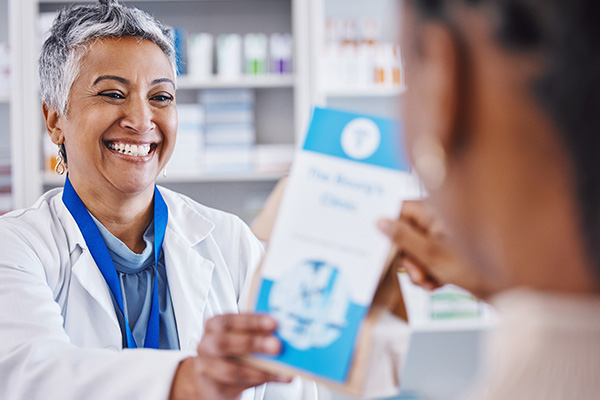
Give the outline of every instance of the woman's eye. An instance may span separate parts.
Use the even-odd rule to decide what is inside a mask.
[[[156,95],[151,98],[151,100],[153,100],[161,102],[165,102],[173,100],[173,97],[169,95],[163,94],[159,94],[161,95]]]
[[[125,98],[121,93],[115,92],[103,92],[98,95],[112,99],[123,99]]]

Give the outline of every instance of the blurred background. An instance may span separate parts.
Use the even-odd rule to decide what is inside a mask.
[[[290,170],[296,144],[301,143],[314,106],[327,106],[389,116],[395,116],[403,85],[401,52],[397,42],[399,0],[196,0],[122,1],[147,11],[172,29],[175,35],[179,61],[178,94],[179,127],[176,150],[167,168],[167,177],[158,179],[161,184],[188,195],[201,202],[239,215],[250,224],[276,182]],[[0,0],[0,123],[2,127],[0,146],[0,212],[31,205],[46,189],[63,185],[64,179],[53,172],[56,150],[45,131],[40,105],[37,60],[39,49],[58,9],[70,3],[45,0]]]
[[[147,11],[172,29],[176,39],[179,72],[177,97],[179,120],[177,145],[165,177],[159,177],[159,184],[188,195],[199,202],[237,214],[251,224],[277,181],[289,172],[295,149],[302,142],[314,106],[323,106],[396,118],[406,85],[399,39],[400,0],[147,0],[121,2]],[[58,9],[70,3],[50,0],[0,0],[0,214],[31,205],[46,190],[63,185],[65,179],[54,172],[56,149],[46,134],[41,111],[37,62],[39,51]],[[490,310],[463,292],[427,293],[414,288],[410,293],[413,319],[411,343],[406,360],[397,366],[403,373],[403,391],[396,399],[454,399],[469,384],[475,372],[481,333],[491,324]],[[323,386],[320,390],[324,399],[339,400],[348,398]]]

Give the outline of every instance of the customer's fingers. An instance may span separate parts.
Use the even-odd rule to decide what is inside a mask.
[[[378,226],[381,231],[388,236],[396,247],[399,253],[407,254],[424,266],[429,266],[437,253],[437,243],[430,237],[406,221],[400,220],[395,220],[383,219],[378,221]]]
[[[402,257],[400,264],[407,273],[414,284],[419,286],[427,290],[433,290],[440,287],[436,280],[432,277],[420,266],[408,257]]]
[[[410,200],[408,201],[404,201],[402,206],[400,219],[407,222],[416,227],[424,232],[428,232],[432,226],[433,226],[437,219],[431,207],[423,201]]]

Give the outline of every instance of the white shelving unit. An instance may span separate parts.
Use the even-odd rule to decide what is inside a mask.
[[[365,98],[394,98],[403,94],[406,89],[402,87],[372,86],[366,86],[364,87],[329,89],[322,91],[322,95],[325,99],[348,98],[354,98],[358,99]]]
[[[8,76],[4,75],[6,71],[6,60],[3,54],[2,65],[2,92],[0,95],[0,214],[9,211],[14,206],[14,199],[12,185],[12,173],[11,168],[13,151],[12,148],[12,139],[10,133],[11,124],[13,120],[11,115],[12,107],[10,94],[6,92],[6,87]],[[10,31],[9,4],[8,0],[0,0],[0,42],[5,43],[9,43]],[[11,64],[10,69],[14,69]]]
[[[282,88],[293,88],[295,84],[294,76],[287,76],[265,75],[263,76],[244,76],[237,78],[224,78],[216,76],[209,78],[200,79],[183,76],[179,77],[177,84],[179,89],[195,90],[208,89],[252,88],[255,89]]]
[[[216,36],[223,33],[292,33],[294,40],[294,70],[292,75],[241,76],[232,80],[214,76],[207,79],[197,79],[184,75],[178,77],[178,104],[196,103],[199,91],[210,89],[232,89],[249,88],[255,91],[255,101],[257,144],[294,147],[302,138],[310,115],[312,96],[310,85],[310,54],[309,49],[311,0],[123,0],[122,3],[132,5],[150,13],[167,25],[183,27],[189,33],[208,32]],[[19,66],[14,78],[16,83],[12,104],[14,125],[10,128],[13,145],[14,192],[15,208],[30,206],[46,189],[64,184],[64,178],[43,170],[43,122],[39,97],[39,82],[37,78],[38,20],[40,14],[57,10],[70,2],[51,0],[6,0],[11,4],[11,20],[16,22],[11,28],[11,46],[15,51],[15,65]],[[168,171],[167,178],[159,177],[158,183],[182,192],[205,204],[215,206],[236,213],[249,222],[261,199],[265,199],[276,182],[286,173],[282,170],[214,171]]]
[[[328,18],[350,19],[359,22],[366,17],[376,18],[380,24],[380,40],[390,42],[398,42],[399,38],[398,22],[401,0],[372,0],[368,1],[326,0],[311,0],[311,54],[313,73],[313,78],[311,82],[311,92],[313,96],[313,103],[319,106],[335,108],[367,113],[389,117],[397,117],[401,96],[406,90],[404,86],[400,86],[388,84],[357,84],[332,87],[326,87],[327,77],[321,76],[324,72],[322,50],[326,42],[325,24]]]
[[[223,33],[291,32],[294,39],[294,61],[293,76],[244,76],[234,79],[225,79],[214,76],[209,79],[195,79],[184,75],[178,78],[178,104],[196,103],[199,91],[210,89],[229,89],[250,88],[255,91],[255,99],[257,144],[294,146],[302,141],[314,105],[331,107],[388,116],[396,116],[403,89],[397,87],[375,86],[334,89],[320,87],[320,51],[324,42],[324,25],[326,16],[358,18],[367,14],[382,20],[382,39],[395,41],[394,21],[398,20],[396,6],[400,0],[374,0],[367,2],[359,0],[122,0],[127,4],[146,10],[168,25],[184,27],[188,33],[208,32],[216,36]],[[43,127],[37,75],[38,14],[56,10],[70,2],[51,0],[6,0],[10,6],[10,38],[14,61],[13,92],[10,103],[14,207],[28,207],[48,188],[62,185],[65,179],[44,171],[42,137]],[[170,171],[167,178],[159,177],[159,183],[187,194],[201,202],[239,214],[249,222],[253,214],[246,211],[246,202],[257,204],[265,198],[284,172],[256,170],[230,172]]]

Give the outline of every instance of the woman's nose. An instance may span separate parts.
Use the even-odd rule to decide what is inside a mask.
[[[120,122],[120,126],[125,129],[140,134],[147,133],[153,130],[155,126],[154,122],[152,120],[152,111],[149,104],[143,99],[131,99],[126,106],[124,115]]]

